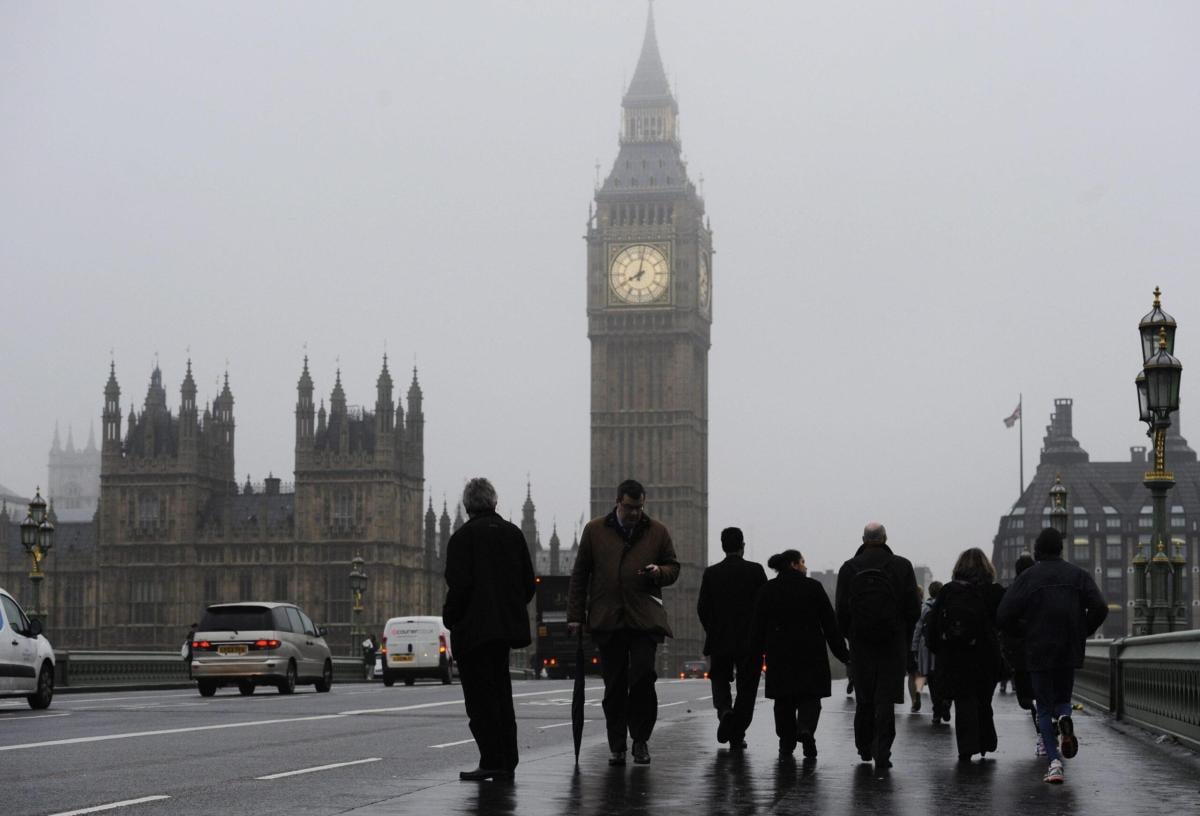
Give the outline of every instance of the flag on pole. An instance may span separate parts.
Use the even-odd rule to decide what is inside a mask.
[[[1019,402],[1018,405],[1010,415],[1003,420],[1005,427],[1010,429],[1021,417],[1021,405]]]

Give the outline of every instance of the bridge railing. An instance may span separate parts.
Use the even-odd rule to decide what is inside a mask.
[[[188,665],[177,652],[88,651],[84,650],[56,650],[56,686],[60,689],[105,689],[171,687],[187,686],[194,682],[189,678]],[[361,658],[333,657],[335,683],[360,682],[365,681],[365,671]]]
[[[1105,639],[1089,640],[1086,645],[1084,667],[1076,676],[1075,697],[1104,708],[1118,718],[1171,735],[1195,750],[1200,750],[1200,630],[1187,631],[1110,640]]]

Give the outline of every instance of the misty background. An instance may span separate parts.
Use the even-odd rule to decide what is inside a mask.
[[[438,510],[475,474],[495,481],[504,515],[518,519],[529,478],[544,546],[555,521],[566,546],[588,504],[590,358],[585,315],[585,224],[597,174],[607,175],[616,154],[621,93],[636,64],[647,13],[643,0],[478,0],[454,3],[4,3],[0,2],[0,262],[7,305],[0,327],[0,483],[26,496],[44,480],[55,421],[81,446],[99,415],[112,350],[125,413],[141,405],[156,358],[174,411],[189,351],[201,396],[211,400],[227,365],[235,401],[237,478],[292,477],[296,385],[306,348],[318,394],[328,398],[339,364],[349,403],[371,406],[384,351],[402,394],[416,362],[426,402],[426,489]],[[797,546],[813,569],[836,568],[854,549],[866,520],[884,521],[894,547],[944,578],[960,549],[990,546],[999,519],[1018,496],[1018,437],[1001,423],[1024,393],[1026,480],[1032,477],[1054,397],[1075,398],[1075,435],[1094,460],[1126,460],[1129,446],[1146,444],[1132,381],[1141,364],[1136,327],[1160,284],[1164,308],[1180,322],[1176,352],[1184,364],[1182,434],[1200,444],[1200,231],[1197,227],[1200,7],[1192,3],[810,3],[659,0],[655,5],[659,45],[679,103],[690,176],[702,185],[714,233],[712,352],[710,358],[710,561],[719,557],[719,529],[741,525],[754,558]]]

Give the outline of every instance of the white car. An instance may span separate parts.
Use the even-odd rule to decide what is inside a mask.
[[[54,692],[55,658],[52,646],[42,634],[42,625],[39,619],[30,620],[12,595],[0,587],[0,697],[25,697],[32,709],[45,709],[50,706]]]

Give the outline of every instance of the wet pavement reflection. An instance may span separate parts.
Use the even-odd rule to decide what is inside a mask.
[[[586,738],[577,772],[569,745],[524,756],[515,782],[461,783],[447,775],[419,790],[349,812],[362,816],[388,813],[569,814],[763,814],[930,815],[939,814],[1056,816],[1169,812],[1194,813],[1200,809],[1200,759],[1158,749],[1147,741],[1119,734],[1099,716],[1077,715],[1081,754],[1067,764],[1067,784],[1053,787],[1040,781],[1047,762],[1034,756],[1034,735],[1028,719],[1011,697],[997,697],[996,706],[1001,745],[996,754],[964,764],[957,761],[952,727],[933,727],[928,714],[914,715],[898,706],[894,769],[881,773],[859,760],[852,739],[853,701],[837,697],[828,700],[818,736],[818,760],[779,756],[769,705],[760,701],[744,753],[715,744],[715,715],[700,709],[657,730],[650,744],[653,760],[650,766],[609,767],[603,737]],[[1148,776],[1130,777],[1134,769],[1152,771]]]

